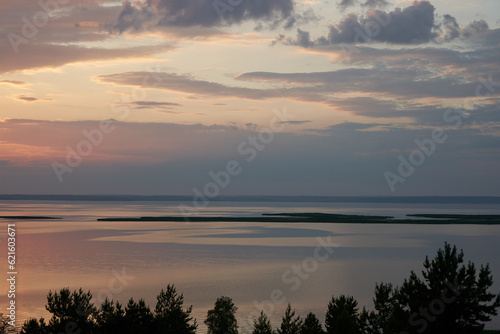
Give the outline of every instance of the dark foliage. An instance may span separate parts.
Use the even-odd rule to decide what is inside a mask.
[[[238,330],[237,321],[235,316],[237,309],[233,302],[231,298],[225,296],[218,298],[213,309],[209,310],[207,314],[207,319],[204,321],[208,328],[207,334],[238,334]]]

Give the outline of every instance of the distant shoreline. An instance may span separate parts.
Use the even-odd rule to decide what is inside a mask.
[[[0,216],[0,219],[10,219],[29,220],[44,220],[63,219],[59,217],[40,216]]]
[[[417,224],[421,225],[428,224],[440,225],[447,224],[464,224],[487,225],[500,225],[500,215],[468,215],[446,214],[409,214],[408,217],[416,217],[421,219],[395,219],[390,216],[373,216],[351,215],[316,213],[277,213],[275,214],[264,214],[258,217],[233,217],[221,216],[217,217],[209,216],[195,216],[187,217],[181,216],[135,217],[99,218],[98,221],[135,221],[156,222],[160,221],[167,222],[254,222],[281,223],[340,223],[363,224]]]
[[[233,195],[229,196],[218,196],[209,200],[215,202],[303,202],[308,203],[312,202],[335,203],[394,203],[453,204],[500,204],[500,196],[291,196],[269,195]],[[134,201],[152,201],[175,202],[182,202],[189,204],[196,200],[193,196],[183,195],[92,195],[58,194],[53,195],[45,194],[33,195],[35,194],[0,194],[0,201],[21,201],[25,200],[30,201],[117,201],[121,202]]]

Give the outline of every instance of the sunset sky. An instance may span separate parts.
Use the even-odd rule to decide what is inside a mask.
[[[496,0],[437,0],[427,1],[381,0],[153,0],[135,1],[81,0],[0,0],[0,194],[193,194],[194,188],[201,190],[232,163],[233,171],[226,183],[219,180],[222,195],[500,195],[500,2]]]

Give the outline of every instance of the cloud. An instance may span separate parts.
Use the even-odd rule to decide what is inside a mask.
[[[27,85],[28,83],[23,81],[15,80],[0,80],[0,84],[7,84],[15,86],[20,86]]]
[[[463,29],[462,33],[462,37],[463,36],[467,38],[473,37],[477,35],[488,31],[489,29],[487,22],[482,19],[478,20],[476,20],[471,23]]]
[[[47,101],[54,101],[51,99],[46,99],[33,97],[29,96],[19,95],[15,97],[14,98],[14,99],[25,102],[30,102]]]
[[[309,123],[312,121],[308,120],[301,120],[303,121],[298,120],[295,120],[291,121],[282,121],[277,123],[282,124],[299,125]]]
[[[3,46],[1,41],[0,46],[3,50],[0,54],[0,73],[7,73],[29,69],[54,68],[77,62],[102,61],[117,59],[147,57],[160,52],[174,49],[170,45],[150,46],[142,46],[120,49],[98,48],[90,48],[71,45],[61,45],[41,44],[31,43],[24,46],[23,50],[16,55],[11,51],[10,45],[5,45],[6,38]]]
[[[0,19],[2,26],[3,36],[0,40],[0,73],[9,73],[19,71],[46,68],[56,68],[64,65],[78,62],[101,61],[131,58],[148,57],[161,52],[172,50],[174,48],[163,41],[158,45],[136,45],[132,47],[119,47],[112,42],[118,36],[108,33],[105,29],[107,23],[119,14],[122,6],[107,2],[96,2],[91,5],[85,6],[73,1],[63,5],[56,1],[42,6],[37,2],[26,0],[19,0],[13,4],[1,3],[0,8]],[[24,21],[31,21],[35,14],[39,17],[49,16],[47,22],[38,28],[34,26],[33,32],[27,28],[29,24]],[[105,41],[109,43],[104,48],[100,42]]]
[[[357,0],[342,0],[338,3],[338,7],[342,10],[344,10],[349,7],[354,6],[357,2]]]
[[[381,67],[349,68],[341,70],[322,72],[294,73],[254,72],[243,73],[235,77],[236,81],[248,81],[268,86],[260,88],[250,88],[230,85],[196,79],[191,76],[172,73],[154,72],[155,84],[150,86],[145,85],[144,77],[150,73],[142,72],[126,72],[100,76],[96,79],[103,83],[158,89],[195,96],[199,99],[234,98],[262,101],[270,99],[284,99],[309,103],[317,103],[330,108],[334,112],[345,112],[365,117],[380,118],[404,118],[408,121],[412,120],[417,124],[428,124],[438,122],[450,100],[456,105],[474,100],[477,105],[492,103],[475,97],[478,86],[482,92],[489,92],[482,84],[489,81],[494,90],[491,94],[491,99],[500,96],[499,84],[500,80],[500,71],[493,72],[491,76],[481,77],[474,73],[476,66],[467,67],[466,60],[471,56],[466,54],[454,59],[457,53],[441,54],[439,50],[423,49],[413,57],[426,61],[426,70],[403,63],[390,69],[382,62]],[[400,56],[406,62],[408,55],[402,52],[388,58],[388,62],[398,64]],[[455,75],[448,74],[444,65],[461,67],[462,72]],[[492,55],[490,67],[494,70],[497,62]],[[484,69],[488,63],[478,61],[478,66]],[[493,114],[489,113],[482,121],[492,120]]]
[[[412,68],[375,68],[351,68],[335,71],[300,73],[247,72],[236,77],[241,80],[281,83],[291,85],[295,87],[284,90],[267,90],[269,95],[294,96],[300,97],[300,92],[307,94],[327,94],[334,98],[340,94],[354,92],[369,94],[382,93],[387,96],[397,97],[401,99],[438,97],[447,98],[473,97],[477,86],[481,84],[479,77],[474,81],[468,81],[464,82],[461,76],[436,76],[432,69],[428,71]],[[499,95],[500,89],[493,93]],[[500,75],[495,75],[495,82]]]
[[[139,31],[157,28],[202,26],[203,27],[217,27],[228,25],[240,24],[246,21],[271,22],[282,22],[294,18],[294,4],[292,0],[244,0],[233,4],[217,0],[147,0],[143,5],[138,6],[126,0],[113,28],[119,32],[130,31]],[[289,26],[294,23],[287,22]]]
[[[375,9],[369,10],[365,16],[359,16],[353,13],[348,14],[337,24],[330,25],[328,35],[312,38],[309,32],[298,29],[296,39],[281,34],[272,44],[281,43],[287,45],[297,45],[305,48],[318,47],[329,45],[381,43],[396,44],[420,44],[433,42],[437,43],[448,42],[460,38],[466,39],[487,33],[489,28],[487,23],[483,20],[475,21],[465,27],[461,27],[453,16],[446,13],[440,21],[436,19],[435,7],[428,1],[416,1],[405,9],[397,8],[391,12]],[[364,5],[371,7],[377,2],[379,6],[383,5],[383,1],[367,1]],[[439,33],[444,32],[444,37]],[[353,2],[349,0],[346,4]]]
[[[361,130],[365,130],[372,129],[379,126],[388,126],[384,124],[370,123],[347,122],[343,122],[345,123],[341,123],[329,126],[325,128],[317,129],[309,129],[308,132],[324,133],[335,134],[347,132],[357,132]]]
[[[278,92],[267,90],[228,86],[213,82],[198,80],[188,75],[177,74],[173,73],[154,73],[155,82],[154,86],[145,85],[144,77],[150,74],[146,72],[127,72],[116,74],[104,75],[97,77],[98,82],[111,83],[117,85],[122,85],[139,86],[145,88],[150,88],[161,89],[189,94],[195,94],[210,97],[233,97],[258,100],[279,96]]]
[[[448,41],[453,40],[459,37],[460,35],[460,28],[458,24],[456,19],[452,16],[446,13],[443,17],[443,25],[445,29],[446,33],[445,37],[445,41]]]
[[[372,8],[382,8],[387,6],[391,4],[388,1],[384,0],[366,0],[362,5],[362,6]]]
[[[150,123],[144,122],[128,123],[110,120],[110,128],[114,129],[108,133],[100,133],[104,135],[102,143],[94,146],[92,155],[85,156],[85,160],[102,163],[109,161],[122,162],[149,163],[184,157],[203,152],[205,146],[204,141],[213,138],[222,147],[228,148],[235,139],[235,135],[239,130],[233,126],[215,125],[160,123]],[[69,146],[76,150],[79,144],[89,138],[84,133],[94,133],[100,129],[100,121],[51,121],[24,119],[8,119],[0,122],[0,154],[6,159],[22,162],[30,159],[30,155],[25,152],[37,152],[36,157],[31,160],[43,161],[50,168],[50,162],[56,160],[64,161]],[[209,135],[216,132],[220,135]],[[242,137],[246,132],[238,134]],[[180,141],[184,145],[177,145]],[[157,140],[162,137],[166,140]]]
[[[381,8],[386,6],[390,4],[390,3],[385,0],[367,0],[363,3],[361,3],[361,6],[370,8],[374,8],[378,7]],[[344,10],[350,7],[352,7],[358,4],[358,0],[342,0],[338,3],[338,7],[342,10]]]
[[[359,17],[351,13],[336,26],[331,26],[326,42],[330,44],[347,43],[361,43],[373,41],[400,44],[414,44],[425,43],[430,41],[438,36],[433,30],[437,27],[434,20],[434,7],[429,1],[416,1],[410,6],[403,9],[397,8],[391,12],[376,10],[369,11],[366,17],[357,18]],[[378,34],[377,31],[366,33],[366,27],[375,25],[377,23],[380,30]]]
[[[257,136],[259,129],[250,125],[241,128],[221,125],[206,126],[198,124],[189,125],[166,123],[114,122],[115,130],[106,135],[101,145],[95,147],[72,172],[64,175],[64,182],[58,183],[50,163],[57,161],[64,164],[68,145],[76,150],[78,143],[87,139],[82,132],[99,128],[99,121],[70,122],[30,120],[7,120],[0,123],[0,153],[4,160],[9,160],[9,165],[3,166],[0,181],[5,192],[20,193],[36,189],[52,193],[79,193],[192,194],[193,187],[202,187],[211,180],[209,173],[224,169],[228,161],[237,160],[245,172],[232,179],[226,192],[251,194],[266,193],[287,193],[343,195],[366,195],[367,188],[373,195],[390,193],[382,174],[387,170],[396,171],[399,163],[398,154],[406,156],[416,147],[415,139],[425,140],[431,135],[432,129],[410,128],[399,125],[386,125],[387,129],[379,132],[375,127],[378,123],[349,122],[329,125],[301,134],[286,132],[275,133],[273,142],[249,164],[246,160],[247,154],[238,153],[237,147],[251,136]],[[498,178],[500,138],[483,132],[478,129],[464,127],[445,131],[449,140],[437,147],[437,151],[398,190],[398,195],[420,194],[425,195],[461,194],[465,195],[476,192],[486,195],[496,193],[500,184]],[[471,168],[481,173],[470,173]]]
[[[166,102],[146,101],[134,101],[130,102],[118,102],[114,104],[133,106],[132,107],[135,109],[172,109],[172,107],[176,107],[181,106],[180,104],[171,102]]]

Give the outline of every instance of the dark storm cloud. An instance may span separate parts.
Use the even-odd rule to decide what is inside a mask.
[[[294,4],[292,0],[248,0],[234,1],[233,5],[226,2],[209,0],[161,0],[157,1],[149,0],[141,7],[137,7],[129,2],[125,2],[114,29],[122,32],[127,30],[138,31],[158,27],[190,27],[195,26],[210,27],[237,24],[247,21],[279,22],[288,20],[286,25],[293,26],[294,22],[289,20],[294,18]]]

